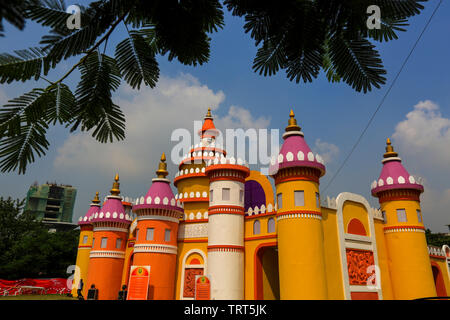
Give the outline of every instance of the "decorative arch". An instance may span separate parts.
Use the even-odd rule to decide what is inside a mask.
[[[364,226],[360,220],[356,218],[352,218],[354,219],[351,219],[347,226],[347,233],[352,234],[360,235],[363,236],[367,236],[367,234],[366,230]]]
[[[438,296],[443,297],[447,296],[443,275],[441,270],[439,266],[436,262],[432,261],[431,260],[432,271],[437,294]]]
[[[193,300],[194,298],[193,292],[192,290],[193,280],[195,280],[195,275],[203,275],[207,274],[207,263],[206,254],[202,250],[196,249],[192,249],[185,253],[182,261],[181,278],[180,296],[180,300]],[[204,263],[202,265],[198,258],[194,258],[188,262],[188,259],[195,254],[200,255]]]

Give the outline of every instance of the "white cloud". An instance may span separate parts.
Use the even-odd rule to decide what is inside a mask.
[[[424,192],[422,196],[421,206],[423,213],[423,217],[426,227],[431,229],[435,232],[447,232],[445,225],[450,224],[450,186],[448,178],[450,174],[450,119],[446,118],[441,114],[439,105],[429,100],[424,100],[415,105],[412,111],[406,114],[406,119],[398,123],[392,136],[394,146],[399,153],[407,170],[411,170],[410,174],[418,174],[424,178]]]
[[[195,120],[202,121],[208,107],[216,112],[226,95],[220,90],[215,92],[189,74],[183,74],[175,78],[162,76],[154,89],[146,88],[136,91],[127,86],[121,87],[115,102],[121,107],[126,117],[126,140],[118,142],[105,144],[100,144],[88,134],[78,133],[70,136],[58,150],[54,163],[56,169],[63,170],[71,170],[75,172],[89,172],[102,173],[108,176],[117,171],[131,178],[142,177],[143,174],[152,177],[160,156],[163,151],[170,161],[171,148],[176,144],[170,140],[172,132],[179,128],[184,128],[193,134]],[[242,127],[267,127],[270,121],[263,117],[254,119],[247,109],[231,105],[227,114],[222,119],[213,113],[215,125],[220,129]]]
[[[429,100],[422,101],[415,105],[413,110],[406,115],[406,119],[397,124],[393,137],[395,144],[399,146],[403,155],[412,157],[424,163],[431,164],[447,169],[449,168],[450,158],[450,119],[443,117],[440,112],[438,105]]]
[[[318,137],[315,141],[315,145],[312,149],[318,153],[322,158],[324,160],[325,164],[328,164],[334,160],[338,156],[339,152],[339,147],[331,143],[330,143],[323,141],[321,141]]]

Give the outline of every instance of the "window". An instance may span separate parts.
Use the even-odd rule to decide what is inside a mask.
[[[282,193],[278,193],[280,194],[277,194],[277,205],[278,209],[281,209],[282,207]]]
[[[275,222],[274,218],[269,218],[267,224],[267,232],[270,233],[276,232],[275,231]]]
[[[222,191],[222,199],[223,201],[227,201],[230,200],[230,188],[223,188]]]
[[[169,229],[165,229],[164,239],[166,242],[170,242],[170,240],[171,230]]]
[[[260,222],[259,220],[255,220],[253,226],[253,234],[255,235],[260,234]]]
[[[147,228],[146,239],[148,241],[150,241],[154,239],[154,228]]]
[[[210,202],[213,202],[213,190],[210,190],[210,193],[209,198]]]
[[[122,243],[122,239],[118,238],[116,240],[116,249],[121,249]]]
[[[407,218],[405,209],[397,209],[397,214],[398,222],[407,222]]]
[[[101,240],[101,248],[106,248],[107,246],[107,237],[103,237]]]
[[[387,223],[387,219],[386,212],[384,211],[382,211],[382,216],[384,224],[385,223]]]
[[[320,208],[320,198],[319,193],[316,192],[315,194],[316,196],[316,207],[319,208]]]
[[[92,245],[92,249],[94,246],[95,238],[93,238]]]
[[[416,211],[417,213],[418,222],[421,223],[422,221],[421,211],[417,209]]]
[[[83,242],[81,243],[86,244],[87,243],[88,237],[86,234],[83,238]]]
[[[136,229],[136,242],[138,239],[139,229]]]
[[[294,191],[295,206],[304,206],[304,191]]]
[[[239,195],[239,199],[240,203],[243,203],[244,201],[244,190],[240,190]]]

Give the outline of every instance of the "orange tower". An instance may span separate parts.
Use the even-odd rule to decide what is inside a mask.
[[[128,232],[131,221],[131,217],[126,213],[121,201],[119,186],[119,177],[117,174],[110,193],[100,213],[95,213],[91,221],[93,226],[93,245],[90,254],[87,288],[88,290],[93,284],[98,290],[98,300],[116,300],[121,287],[121,282]]]
[[[134,247],[133,266],[150,266],[150,276],[148,292],[147,296],[149,300],[171,300],[175,298],[175,279],[177,251],[177,237],[179,220],[183,212],[180,202],[177,202],[173,193],[170,187],[170,181],[165,177],[168,175],[165,155],[163,152],[157,173],[157,178],[152,179],[152,184],[146,195],[139,199],[139,204],[133,205],[133,210],[137,215],[136,240]]]

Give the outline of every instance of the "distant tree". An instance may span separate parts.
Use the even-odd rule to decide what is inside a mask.
[[[28,18],[51,30],[41,40],[39,46],[0,55],[0,83],[44,79],[48,84],[9,101],[0,111],[0,171],[5,172],[17,170],[19,174],[25,172],[27,165],[46,153],[49,145],[46,135],[49,126],[59,123],[69,127],[71,132],[78,130],[91,132],[92,136],[101,143],[125,139],[125,119],[122,110],[112,100],[112,93],[118,89],[123,78],[131,87],[139,89],[142,84],[152,88],[157,84],[160,69],[155,56],[167,54],[169,61],[176,59],[182,64],[196,66],[208,62],[210,55],[210,35],[224,26],[223,7],[219,0],[105,0],[93,1],[86,7],[80,6],[81,28],[68,29],[67,22],[71,18],[63,0],[0,0],[0,36],[3,18],[22,30]],[[244,30],[254,40],[257,51],[253,63],[253,70],[264,76],[271,76],[284,69],[288,79],[297,82],[312,82],[323,69],[330,82],[343,81],[357,91],[365,93],[384,84],[386,71],[373,41],[379,42],[397,39],[397,33],[405,30],[409,18],[422,12],[424,0],[295,0],[278,1],[257,0],[226,0],[222,3],[233,15],[245,18]],[[128,35],[117,44],[113,57],[105,54],[109,38],[117,27],[124,24]],[[48,73],[64,60],[77,56],[82,57],[58,79],[47,79]],[[376,4],[381,10],[380,29],[369,29],[367,8]],[[74,94],[64,81],[76,68],[81,72],[81,78]]]
[[[33,215],[26,213],[22,213],[23,205],[24,201],[0,198],[0,279],[38,278],[61,277],[68,277],[66,271],[68,266],[74,264],[76,260],[77,247],[79,234],[77,230],[49,233],[47,228],[39,222],[35,221]]]
[[[426,238],[428,245],[431,245],[436,246],[440,248],[444,245],[450,245],[450,236],[442,233],[432,233],[430,229],[426,229],[425,235],[426,233]]]

